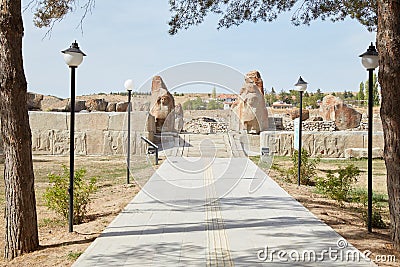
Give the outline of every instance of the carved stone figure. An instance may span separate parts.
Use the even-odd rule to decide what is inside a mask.
[[[255,133],[257,134],[261,131],[265,131],[268,127],[268,114],[265,103],[264,97],[261,90],[254,81],[252,77],[258,77],[256,81],[260,84],[260,80],[262,82],[259,72],[256,76],[254,72],[250,72],[247,76],[246,74],[245,82],[240,92],[239,98],[232,106],[232,112],[237,116],[237,120],[231,119],[231,129],[236,130],[244,130],[250,133]],[[234,125],[238,123],[240,125]]]
[[[175,104],[174,99],[167,89],[165,84],[160,76],[155,76],[152,81],[151,96],[150,113],[155,119],[156,129],[156,133],[169,132],[174,131],[175,117],[174,112],[175,108]]]
[[[183,116],[183,109],[181,104],[179,104],[175,106],[175,129],[179,134],[182,131],[184,123]]]
[[[246,74],[246,77],[250,78],[257,86],[261,93],[264,95],[263,81],[259,72],[255,70],[253,70]]]

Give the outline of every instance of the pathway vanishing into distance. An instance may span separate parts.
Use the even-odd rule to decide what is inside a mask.
[[[78,259],[73,266],[283,266],[374,266],[356,249],[328,226],[322,222],[288,194],[251,161],[245,157],[239,157],[245,153],[239,151],[238,142],[233,142],[235,138],[223,135],[209,135],[204,137],[188,135],[180,137],[181,147],[171,148],[165,153],[168,157],[136,196],[105,230]]]

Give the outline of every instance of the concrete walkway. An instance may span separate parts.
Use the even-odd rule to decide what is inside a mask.
[[[282,189],[253,163],[246,158],[200,158],[168,157],[138,194],[106,229],[77,260],[73,266],[282,266],[375,266],[364,258],[362,254],[329,227],[318,219]]]

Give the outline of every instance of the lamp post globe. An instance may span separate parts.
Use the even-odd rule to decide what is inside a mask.
[[[304,81],[302,77],[300,76],[298,81],[295,85],[296,90],[300,92],[303,92],[307,90],[307,87],[308,83]]]
[[[133,80],[129,79],[124,82],[124,86],[125,88],[128,92],[128,110],[127,137],[127,184],[131,183],[130,182],[130,151],[131,145],[130,139],[131,132],[130,134],[131,122],[131,108],[132,110],[131,103],[131,99],[132,91],[134,87],[134,83]]]
[[[295,85],[294,85],[297,91],[299,91],[300,97],[300,106],[299,117],[299,121],[298,128],[299,126],[298,135],[298,186],[302,185],[301,184],[301,160],[302,140],[302,102],[303,92],[307,90],[307,87],[308,83],[304,81],[302,77],[300,75],[299,79]]]
[[[84,55],[85,56],[87,55],[81,51],[79,47],[77,41],[73,42],[69,48],[62,51],[62,52],[64,55],[64,60],[66,64],[70,67],[77,67],[82,63]]]
[[[76,68],[82,63],[83,57],[87,55],[81,51],[76,41],[71,44],[69,48],[62,51],[64,58],[65,63],[70,67],[71,71],[71,90],[70,113],[70,166],[69,187],[68,191],[69,195],[69,232],[73,232],[73,217],[74,211],[73,207],[74,185],[74,140],[75,118],[75,76]]]
[[[132,91],[134,87],[134,83],[133,80],[129,79],[124,82],[124,86],[127,91]]]
[[[367,177],[368,197],[368,201],[367,224],[368,232],[372,233],[372,200],[373,196],[372,185],[372,150],[373,140],[372,142],[373,134],[373,107],[374,103],[373,80],[373,73],[375,69],[379,66],[379,54],[372,42],[367,51],[360,55],[362,64],[367,70],[369,75],[368,84],[368,173]]]
[[[359,57],[363,58],[362,59],[362,65],[368,70],[373,70],[378,67],[379,63],[379,56],[377,51],[372,42],[371,44],[367,50],[367,51],[360,55]]]

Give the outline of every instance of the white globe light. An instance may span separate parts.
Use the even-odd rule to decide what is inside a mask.
[[[79,47],[77,42],[75,40],[75,42],[71,44],[71,45],[68,49],[61,51],[64,55],[64,60],[69,67],[77,67],[82,63],[84,55],[85,56],[87,55],[81,51]]]
[[[299,91],[303,92],[306,91],[308,83],[303,80],[301,76],[300,77],[298,81],[295,85],[296,90]]]
[[[73,67],[77,67],[81,64],[83,60],[83,56],[81,53],[71,52],[65,52],[64,55],[64,60],[68,66]]]
[[[371,70],[377,68],[379,65],[379,55],[373,43],[371,43],[371,44],[365,53],[361,54],[360,56],[362,59],[362,64],[367,70]]]
[[[124,86],[127,91],[129,91],[133,90],[134,86],[134,84],[133,80],[129,79],[124,82]]]
[[[374,69],[378,67],[379,63],[379,56],[375,55],[369,55],[367,56],[363,56],[362,59],[362,65],[368,70],[370,69]]]

